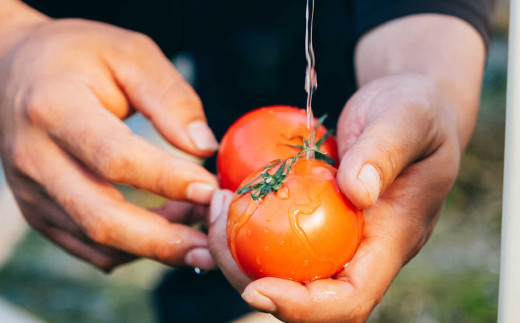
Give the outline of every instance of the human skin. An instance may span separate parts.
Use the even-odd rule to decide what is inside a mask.
[[[155,211],[146,210],[127,202],[112,183],[117,182],[153,192],[171,199],[194,202],[201,205],[208,204],[217,184],[214,176],[199,165],[173,156],[132,134],[122,120],[136,111],[147,117],[168,142],[187,153],[200,157],[209,157],[219,146],[207,124],[200,99],[183,79],[153,41],[144,35],[101,23],[77,19],[53,20],[15,0],[0,0],[0,152],[7,179],[23,214],[31,226],[69,252],[106,271],[139,256],[151,258],[170,265],[188,265],[211,269],[215,265],[207,248],[207,235],[186,225],[200,219],[200,208],[186,202],[180,202]]]
[[[333,277],[304,284],[277,278],[262,278],[252,282],[240,271],[227,248],[226,231],[227,210],[233,195],[228,191],[218,191],[214,194],[207,219],[210,249],[219,267],[249,305],[258,310],[271,313],[284,322],[365,322],[402,267],[418,253],[429,237],[440,214],[444,202],[456,178],[461,155],[470,138],[477,116],[485,56],[485,45],[480,35],[467,23],[455,17],[431,14],[422,14],[397,19],[382,25],[365,35],[356,46],[355,60],[359,89],[346,104],[337,124],[337,140],[341,160],[337,178],[341,190],[357,207],[365,209],[365,230],[363,239],[352,261],[339,273]]]

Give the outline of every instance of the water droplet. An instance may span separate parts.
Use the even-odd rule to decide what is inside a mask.
[[[285,244],[285,240],[282,240],[279,242],[280,246],[281,246]]]
[[[268,228],[264,228],[264,232],[265,234],[269,233],[269,232]]]
[[[259,269],[259,272],[261,273],[265,272],[261,269]]]
[[[288,199],[289,197],[289,193],[288,189],[286,185],[284,185],[276,192],[276,196],[281,199],[284,200]]]
[[[269,247],[267,244],[264,248],[264,251],[267,252],[268,252],[269,248]]]
[[[179,239],[175,241],[175,245],[176,244],[178,245],[182,243],[182,240]]]
[[[246,236],[251,236],[252,234],[251,229],[248,229],[246,234],[248,235]]]
[[[259,205],[259,202],[257,201],[253,201],[255,202],[250,203],[245,213],[246,217],[248,217],[252,216],[257,209]]]
[[[256,256],[256,261],[257,265],[260,265],[261,263],[259,256]]]
[[[204,275],[208,273],[210,271],[208,270],[200,269],[199,267],[195,267],[193,268],[195,273],[198,275]]]
[[[270,222],[272,219],[271,215],[270,217],[269,215],[266,219],[266,222]]]
[[[306,266],[307,266],[309,261],[306,259],[305,261],[304,259],[303,265]]]

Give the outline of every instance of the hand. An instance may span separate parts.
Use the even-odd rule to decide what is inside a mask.
[[[456,176],[461,152],[455,118],[442,101],[433,83],[423,76],[407,74],[381,78],[362,87],[348,102],[339,120],[337,138],[341,160],[337,179],[341,190],[357,207],[365,208],[365,230],[363,239],[353,259],[342,271],[332,278],[302,284],[278,278],[263,278],[252,282],[240,271],[227,248],[226,233],[227,209],[232,198],[231,192],[218,191],[213,198],[208,219],[210,249],[218,265],[230,281],[252,307],[272,313],[281,320],[291,322],[364,322],[381,299],[399,270],[421,249],[431,232],[440,213],[444,201],[451,188]]]
[[[217,149],[217,143],[207,124],[200,100],[193,90],[182,78],[154,42],[144,35],[100,23],[80,20],[51,20],[40,16],[35,24],[11,31],[7,43],[0,42],[0,149],[8,181],[23,213],[30,225],[64,249],[106,271],[136,256],[148,257],[170,265],[189,265],[207,268],[214,266],[207,248],[207,235],[181,223],[189,215],[188,208],[179,209],[177,216],[169,219],[126,202],[121,194],[110,182],[116,182],[147,190],[171,199],[186,200],[206,205],[217,185],[215,178],[201,166],[170,155],[133,134],[121,120],[137,110],[149,118],[164,138],[183,151],[199,157],[207,157]]]

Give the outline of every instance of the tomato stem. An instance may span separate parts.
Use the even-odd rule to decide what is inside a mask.
[[[285,144],[288,146],[300,149],[300,150],[295,156],[288,158],[283,161],[279,159],[270,162],[257,177],[236,191],[237,194],[244,194],[250,192],[253,200],[257,200],[270,193],[275,192],[280,189],[284,181],[297,159],[305,153],[310,151],[314,152],[314,159],[321,160],[331,165],[335,165],[335,160],[319,150],[324,142],[333,134],[333,130],[330,130],[316,142],[315,147],[311,147],[310,140],[314,141],[315,139],[317,128],[321,126],[327,117],[326,113],[316,123],[312,132],[310,139],[299,136],[294,136],[287,139],[302,138],[302,145]],[[272,176],[268,171],[268,170],[282,163]],[[287,161],[290,161],[286,168]],[[257,182],[260,178],[261,182]]]

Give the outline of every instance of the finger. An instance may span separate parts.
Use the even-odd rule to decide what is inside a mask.
[[[364,120],[360,126],[360,133],[353,136],[352,128],[353,119],[360,118],[349,114],[358,114],[355,104],[366,104],[353,98],[348,104],[338,123],[338,143],[342,158],[338,173],[338,183],[343,193],[359,208],[368,208],[375,204],[378,199],[399,174],[411,163],[430,154],[442,144],[442,138],[438,135],[437,117],[433,116],[434,110],[425,100],[407,100],[399,108],[389,107],[388,111],[373,111],[361,113],[371,113],[375,115],[372,119]],[[371,105],[386,104],[387,106],[393,104],[388,102],[380,102],[376,99],[372,99]],[[383,98],[389,99],[387,95]]]
[[[34,185],[28,184],[28,180],[17,178],[18,184],[25,185],[25,196],[17,195],[17,200],[24,216],[29,224],[59,246],[79,258],[91,263],[98,268],[104,271],[109,271],[119,265],[135,259],[136,257],[115,249],[99,245],[90,240],[70,218],[65,213],[60,207],[46,197],[41,195],[39,190],[34,191]]]
[[[77,73],[73,75],[70,75],[70,68],[66,63],[60,71],[62,75],[68,75],[69,81],[72,82],[77,82],[86,83],[104,107],[117,117],[122,120],[132,115],[135,111],[127,99],[125,94],[120,87],[114,80],[111,69],[104,64],[91,64],[88,69],[81,74]]]
[[[15,173],[11,171],[10,182],[17,201],[23,211],[23,213],[27,220],[32,226],[36,226],[40,223],[57,228],[79,238],[80,237],[85,237],[82,231],[58,205],[54,201],[53,202],[42,187],[29,178],[20,174]]]
[[[89,88],[72,84],[59,85],[65,92],[74,93],[82,100],[65,95],[57,99],[53,97],[42,98],[37,101],[38,106],[51,106],[57,110],[50,114],[42,108],[32,107],[29,117],[35,122],[46,128],[54,139],[63,147],[93,170],[110,181],[126,184],[153,192],[171,199],[187,199],[199,203],[209,203],[210,197],[217,184],[214,176],[199,165],[170,155],[157,147],[150,144],[141,138],[132,134],[128,127],[121,122],[118,118],[104,108],[92,93]]]
[[[324,322],[328,323],[339,322],[365,322],[357,318],[356,312],[358,304],[357,299],[357,292],[354,286],[348,283],[331,279],[319,280],[306,285],[288,280],[270,277],[257,280],[247,286],[242,296],[247,303],[254,308],[260,311],[271,313],[284,322]]]
[[[193,89],[182,77],[153,41],[144,35],[134,34],[128,41],[136,45],[130,53],[126,52],[121,55],[109,55],[108,60],[113,69],[114,76],[123,89],[133,106],[149,118],[162,135],[171,143],[182,150],[200,157],[208,157],[218,148],[218,144],[206,121],[201,101]]]
[[[103,248],[98,248],[78,237],[62,229],[55,227],[44,220],[51,215],[42,212],[42,210],[36,211],[26,205],[21,205],[21,209],[24,216],[32,227],[38,231],[61,248],[73,255],[85,261],[106,272],[111,270],[118,265],[132,260],[136,258],[129,255],[113,249]]]
[[[69,253],[93,265],[99,269],[107,273],[111,272],[114,268],[118,266],[136,259],[136,257],[125,253],[113,251],[111,252],[104,252],[98,248],[90,245],[70,234],[57,228],[51,226],[47,226],[39,230],[42,234]]]
[[[151,210],[153,212],[163,217],[171,222],[189,225],[200,223],[204,218],[207,212],[207,208],[200,205],[195,205],[191,203],[178,201],[167,201],[164,206],[159,209]],[[190,253],[189,262],[200,268],[211,269],[215,267],[215,261],[210,257],[208,257],[208,250],[204,249],[195,250]]]
[[[207,238],[202,232],[186,226],[170,222],[159,216],[125,201],[119,191],[109,183],[90,173],[56,145],[49,145],[44,153],[37,154],[40,158],[38,166],[38,182],[43,183],[46,190],[92,241],[102,245],[112,247],[139,256],[155,259],[169,265],[184,265],[197,266],[203,269],[208,269],[213,265],[211,256],[207,248]]]
[[[150,211],[155,213],[165,218],[171,222],[180,223],[189,225],[198,223],[203,221],[207,211],[207,208],[201,205],[197,205],[189,202],[179,201],[167,201],[163,206],[157,209],[150,209]]]
[[[233,198],[233,192],[226,190],[217,190],[213,196],[206,221],[208,228],[208,240],[210,251],[219,268],[221,269],[224,275],[233,286],[236,289],[241,292],[251,280],[242,273],[232,256],[227,243],[226,229],[227,225],[227,217],[229,206]]]

